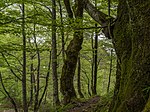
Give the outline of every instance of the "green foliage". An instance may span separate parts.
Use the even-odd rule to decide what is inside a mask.
[[[110,91],[109,93],[102,96],[101,97],[99,102],[96,108],[93,112],[108,112],[109,107],[111,103],[113,95],[113,91]]]
[[[64,112],[73,107],[74,107],[74,105],[70,103],[69,104],[61,106],[61,107],[57,109],[57,112]]]
[[[21,24],[22,20],[21,15],[21,0],[2,0],[0,3],[0,71],[2,74],[4,85],[6,89],[10,95],[15,101],[18,106],[22,106],[22,89],[21,82],[18,78],[22,79],[22,43]],[[27,57],[27,67],[26,65],[27,73],[27,85],[28,101],[30,100],[30,96],[31,86],[36,86],[36,82],[33,84],[30,83],[32,72],[36,79],[37,73],[37,65],[38,67],[37,52],[39,49],[40,53],[40,88],[39,99],[43,92],[45,84],[45,78],[48,72],[49,52],[51,49],[51,23],[52,25],[51,16],[52,18],[51,9],[51,1],[47,0],[25,0],[25,29],[27,40],[27,49],[26,47],[27,54],[26,59]],[[94,28],[90,28],[95,26],[95,21],[86,13],[84,13],[84,18],[82,28],[88,28],[84,30],[84,42],[82,46],[81,55],[81,85],[82,91],[87,99],[89,97],[88,88],[88,84],[90,84],[91,78],[91,72],[92,54],[93,50],[91,46],[91,39],[94,38]],[[57,31],[58,63],[58,79],[59,81],[62,70],[63,62],[61,54],[62,50],[61,45],[62,40],[61,39],[61,31],[62,27],[65,28],[63,32],[65,37],[65,50],[73,36],[74,28],[80,25],[80,19],[77,19],[75,23],[73,19],[68,19],[65,7],[61,0],[63,14],[63,27],[61,24],[60,16],[59,11],[59,7],[56,8],[57,13],[57,17],[56,21],[57,25]],[[109,71],[109,64],[110,54],[109,49],[113,48],[111,43],[108,39],[99,39],[98,58],[99,61],[98,66],[98,94],[102,95],[106,93],[107,84]],[[41,106],[40,111],[44,111],[43,109],[44,107],[45,111],[54,110],[52,104],[52,94],[53,90],[52,85],[52,77],[49,77],[49,82],[47,91],[47,95],[45,95],[47,103],[42,102]],[[10,105],[11,103],[7,101],[8,97],[0,84],[0,104],[6,104]],[[107,13],[107,1],[99,1],[98,9],[100,9],[106,13]],[[111,89],[113,89],[115,78],[114,80],[115,68],[115,52],[113,55],[113,65],[114,65],[111,85]],[[57,109],[61,112],[73,106],[74,105],[70,104]],[[75,75],[74,83],[76,89],[77,78]],[[112,15],[116,15],[113,13],[116,9],[112,9],[112,14]],[[31,71],[31,64],[33,64],[33,71]],[[33,105],[29,107],[32,111]],[[99,33],[101,36],[101,28]],[[51,76],[51,68],[49,71]],[[35,29],[33,28],[35,24]],[[36,94],[34,92],[33,96]],[[33,59],[30,58],[33,56]],[[33,100],[34,103],[34,97]]]

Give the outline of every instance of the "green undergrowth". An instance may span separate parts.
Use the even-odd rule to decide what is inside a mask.
[[[98,102],[97,106],[93,112],[108,112],[110,104],[112,100],[113,95],[113,91],[111,91],[111,92],[102,96],[101,97],[99,102]]]
[[[92,96],[88,98],[77,98],[72,100],[72,102],[66,105],[61,104],[61,105],[56,108],[53,107],[53,106],[50,102],[42,103],[40,107],[39,112],[69,112],[71,110],[76,108],[77,110],[77,108],[80,109],[80,106],[82,111],[85,107],[85,110],[87,110],[87,112],[108,112],[109,106],[112,99],[113,92],[109,92],[111,93],[101,96]],[[0,106],[0,112],[4,110],[14,109],[12,107],[10,108],[1,108]],[[29,108],[29,112],[33,112],[33,108]],[[98,100],[99,101],[95,103],[94,100]],[[143,112],[148,112],[146,111],[145,111]],[[97,99],[98,98],[100,99]]]
[[[150,96],[145,107],[143,111],[141,112],[150,112]]]
[[[99,99],[98,103],[94,104],[90,104],[94,106],[90,107],[90,111],[87,109],[87,112],[109,112],[108,111],[113,95],[113,92],[108,93],[110,94],[106,94],[102,96],[100,96],[100,101]],[[72,103],[68,104],[69,105],[64,105],[57,109],[57,112],[70,112],[67,110],[69,110],[76,107],[78,105],[80,104],[78,103],[85,103],[89,101],[91,99],[97,96],[91,96],[91,97],[87,99],[83,98],[73,100]]]
[[[75,98],[77,99],[73,99],[72,102],[66,105],[63,105],[58,108],[57,107],[57,112],[66,112],[70,109],[75,107],[80,103],[86,102],[88,100],[84,98]]]
[[[72,109],[77,108],[79,109],[81,106],[81,109],[84,109],[83,106],[80,105],[84,105],[86,111],[87,109],[87,112],[108,112],[109,106],[112,99],[113,92],[109,92],[111,93],[101,96],[92,96],[89,98],[81,98],[73,99],[72,102],[66,105],[61,105],[56,108],[54,108],[50,102],[44,103],[44,104],[42,103],[40,108],[39,111],[40,112],[68,112]],[[95,103],[92,102],[96,99],[94,98],[99,98],[99,101]],[[6,108],[4,109],[5,108],[2,109],[1,107],[0,111],[3,110],[7,110]],[[28,109],[32,110],[28,112],[30,112],[34,111],[30,108]],[[10,109],[9,107],[8,111]],[[146,112],[145,110],[144,112]]]
[[[69,104],[61,106],[61,107],[57,109],[57,112],[65,112],[69,109],[74,107],[74,104],[69,103]]]

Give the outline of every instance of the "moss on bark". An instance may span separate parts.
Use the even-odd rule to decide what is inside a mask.
[[[83,31],[81,30],[82,31],[78,30],[75,30],[74,32],[74,36],[67,48],[66,53],[66,59],[63,66],[62,71],[61,79],[60,84],[60,88],[62,93],[64,97],[64,104],[66,104],[70,103],[72,99],[76,97],[76,93],[74,88],[73,81],[74,76],[77,62],[77,60],[79,52],[81,49],[82,44],[83,40]],[[75,2],[76,10],[74,10],[76,25],[77,25],[76,27],[77,29],[81,27],[82,26],[83,8],[83,1],[81,0],[76,0]]]
[[[112,106],[109,111],[112,112],[141,112],[144,108],[148,100],[149,95],[149,91],[147,92],[143,91],[146,90],[144,89],[150,86],[150,51],[149,53],[150,47],[150,16],[150,1],[148,0],[143,1],[139,0],[121,0],[119,1],[118,12],[118,18],[114,28],[114,38],[113,40],[116,51],[120,66],[120,81],[116,82],[118,84],[119,82],[119,89],[117,93],[114,97]]]
[[[63,66],[61,80],[61,91],[64,97],[64,104],[66,104],[70,102],[72,98],[75,98],[76,97],[75,88],[74,90],[73,80],[75,72],[77,62],[78,54],[81,49],[82,42],[83,40],[83,36],[79,34],[81,33],[77,32],[79,33],[75,32],[73,40],[72,40],[67,48],[66,54],[66,58],[65,62]]]

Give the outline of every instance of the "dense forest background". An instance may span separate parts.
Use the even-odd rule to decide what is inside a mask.
[[[27,112],[42,112],[51,112],[55,111],[62,112],[92,111],[99,112],[142,112],[149,112],[149,87],[150,83],[149,56],[149,35],[149,6],[150,2],[148,0],[144,2],[131,0],[80,0],[2,0],[0,3],[0,111],[13,111],[18,112],[22,111]],[[89,108],[83,108],[80,110],[73,110],[73,108],[78,109],[75,107],[84,107],[84,106]],[[146,104],[147,104],[145,111],[143,110]]]
[[[60,79],[63,65],[65,57],[66,48],[73,37],[74,29],[77,23],[71,22],[73,19],[68,18],[66,10],[63,1],[56,1],[55,9],[53,9],[54,5],[52,1],[47,0],[41,1],[26,1],[25,0],[23,4],[21,1],[14,0],[12,1],[2,1],[0,5],[1,15],[0,21],[1,25],[0,32],[0,47],[1,51],[0,58],[1,65],[0,72],[1,80],[0,93],[0,97],[1,109],[8,108],[13,108],[13,106],[17,106],[14,108],[22,108],[22,103],[25,99],[21,96],[26,93],[26,102],[30,110],[38,108],[53,109],[53,97],[55,97],[53,94],[54,89],[58,89],[59,100],[62,100],[63,98],[60,92]],[[97,95],[104,95],[113,90],[115,81],[115,77],[116,59],[115,52],[113,48],[111,40],[107,39],[102,32],[102,28],[96,28],[96,22],[90,18],[88,14],[85,11],[83,20],[82,29],[78,29],[84,32],[83,33],[84,40],[82,45],[82,49],[78,58],[78,63],[73,81],[75,86],[76,92],[81,91],[77,95],[78,98],[83,97],[86,99],[92,96],[92,91],[91,89],[93,85],[92,82],[95,74],[97,74],[96,78],[97,82]],[[103,11],[107,13],[107,1],[102,0],[96,3],[98,8],[99,4],[103,10]],[[111,13],[115,16],[116,14],[116,5],[115,1],[112,5]],[[58,81],[54,79],[53,75],[56,75]],[[53,17],[53,13],[55,13],[57,17]],[[97,61],[95,62],[95,54],[97,57]],[[57,86],[55,83],[58,83],[58,88],[53,86]],[[96,72],[94,65],[96,62]],[[95,48],[95,44],[97,44],[97,48]],[[53,48],[56,50],[52,52]],[[79,89],[79,82],[81,87]],[[98,38],[96,43],[96,38]],[[52,11],[55,10],[56,12]]]

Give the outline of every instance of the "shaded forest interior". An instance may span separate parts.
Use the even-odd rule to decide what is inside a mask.
[[[72,0],[2,0],[0,3],[0,112],[150,112],[150,46],[150,1],[148,0],[143,1],[139,0]]]

